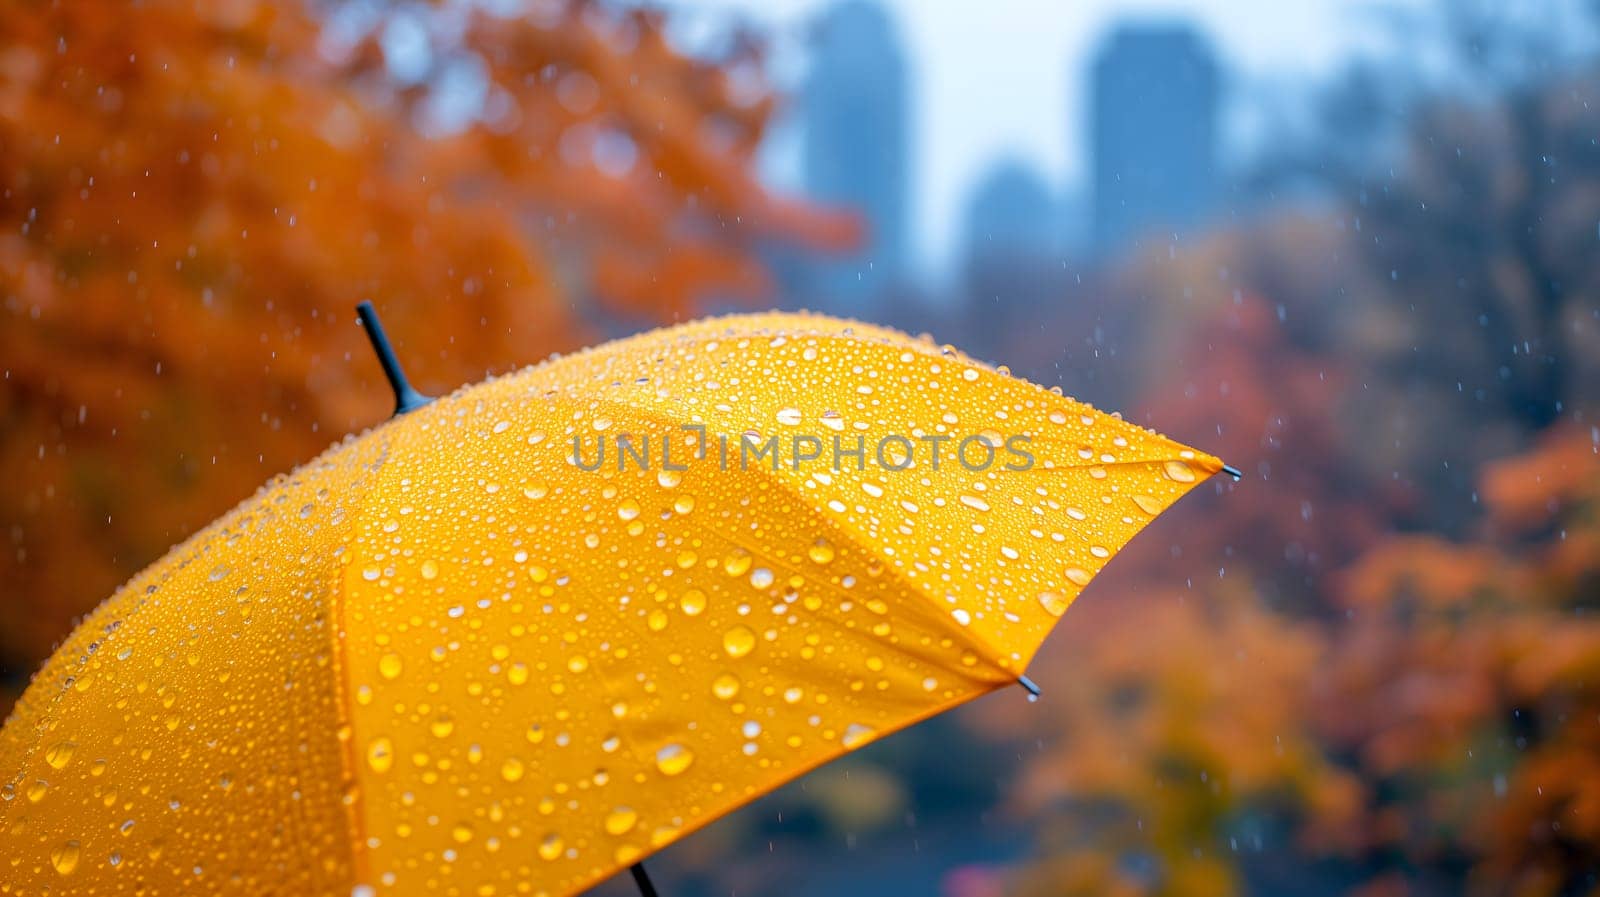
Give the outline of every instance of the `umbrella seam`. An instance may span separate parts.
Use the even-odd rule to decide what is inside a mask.
[[[1148,435],[1176,444],[1176,440],[1162,432],[1125,419],[1085,401],[1053,391],[1058,387],[1047,387],[971,356],[952,347],[935,346],[928,340],[914,336],[895,328],[851,318],[838,317],[803,310],[794,312],[760,312],[726,316],[708,315],[674,325],[671,329],[687,331],[702,327],[708,328],[704,334],[685,332],[676,338],[681,342],[755,338],[763,336],[782,336],[894,347],[917,352],[921,357],[955,361],[1038,388],[1065,402],[1082,407]],[[556,353],[540,361],[508,371],[504,376],[518,376],[559,366],[563,363],[613,353],[620,355],[639,345],[650,345],[664,330],[655,329],[585,347],[568,354]],[[795,321],[816,329],[785,333],[782,327],[764,326],[743,331],[734,328],[735,323],[759,321],[764,318]],[[452,392],[452,396],[479,384],[463,384]],[[845,325],[842,329],[821,329],[828,323]],[[727,325],[720,330],[710,326],[719,322]],[[860,337],[847,331],[861,330]]]
[[[353,835],[351,852],[352,874],[358,884],[367,883],[371,873],[367,842],[365,791],[360,776],[360,765],[356,756],[355,722],[350,684],[346,613],[347,597],[342,566],[336,565],[337,572],[330,582],[329,597],[329,615],[333,623],[329,633],[335,689],[336,723],[350,730],[351,736],[338,742],[341,771],[345,780],[352,783],[355,793],[347,808],[346,815]],[[359,509],[348,513],[347,517],[353,530],[366,520],[370,497],[382,487],[394,443],[387,439],[380,439],[379,470],[373,472],[370,487],[362,491]],[[367,432],[378,438],[385,427],[378,425]]]
[[[1018,673],[1011,670],[1002,661],[1002,655],[976,634],[957,628],[947,630],[955,634],[957,639],[976,652],[997,671],[1005,675],[1007,681],[1014,679]],[[837,521],[825,514],[808,497],[785,478],[773,476],[766,479],[776,484],[792,497],[814,511],[820,518],[836,528],[860,540],[863,545],[871,544],[862,533],[845,521]],[[590,397],[598,405],[631,411],[665,426],[676,426],[675,422],[654,410],[601,396]],[[891,570],[895,580],[913,594],[921,596],[935,607],[935,611],[941,611],[936,598],[919,584],[911,582],[894,570],[894,565],[885,563],[885,568]],[[936,612],[935,617],[943,620],[944,614]]]
[[[794,336],[829,343],[881,345],[894,345],[888,337],[899,336],[907,342],[898,348],[910,349],[925,358],[950,359],[1050,392],[1040,385],[959,353],[953,356],[891,328],[845,320],[846,327],[861,326],[865,332],[860,336],[822,329]],[[626,357],[628,348],[651,344],[651,337],[660,331],[648,331],[641,334],[586,348],[570,355],[558,355],[514,371],[515,376],[532,375],[562,366],[562,362],[586,358]],[[710,316],[681,326],[694,327],[725,321],[731,325],[720,329],[712,326],[703,334],[679,335],[678,341],[697,343],[783,334],[780,328],[734,329],[734,321],[757,321],[759,314],[731,320]],[[1170,461],[1200,461],[1212,476],[1221,470],[1221,460],[1197,450],[1190,449],[1196,458],[1152,457],[1106,462],[1088,462],[1030,468],[1051,473],[1097,467],[1164,464]],[[1022,670],[1013,670],[1005,655],[980,635],[958,626],[947,629],[1009,680],[1021,674]],[[596,405],[631,412],[668,427],[682,424],[651,408],[596,394],[583,396]],[[1100,410],[1075,398],[1049,393],[1057,399],[1092,411],[1135,431],[1173,445],[1181,451],[1187,448],[1164,434]],[[822,520],[832,521],[785,477],[768,477],[798,501],[813,509]],[[935,607],[936,616],[943,616],[939,599],[919,584],[908,579],[896,571],[892,574],[901,585],[922,596]],[[859,539],[864,535],[846,518],[832,523],[837,528]],[[799,320],[825,322],[836,319],[800,314],[786,316]],[[1030,659],[1053,630],[1051,626],[1033,647]],[[557,388],[555,395],[571,396],[575,390]],[[452,392],[453,399],[471,386]]]
[[[798,780],[824,766],[937,716],[1011,685],[1011,680],[997,681],[969,680],[976,684],[972,690],[943,703],[932,706],[884,728],[859,744],[825,756],[815,762],[798,767],[789,775],[779,777],[774,783],[757,794],[733,796],[731,803],[717,812],[706,812],[679,828],[676,838],[658,847],[653,846],[642,852],[634,862],[641,862],[681,842],[690,835],[771,794],[783,786]],[[620,873],[624,867],[618,866],[601,874],[588,873],[579,878],[576,885],[563,892],[570,895],[582,893],[598,882],[606,880]]]

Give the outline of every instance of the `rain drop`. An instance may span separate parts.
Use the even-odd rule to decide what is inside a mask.
[[[875,730],[871,727],[857,723],[852,723],[846,729],[843,735],[842,742],[846,748],[853,748],[863,743],[873,735]]]
[[[713,693],[718,699],[729,700],[736,696],[740,689],[740,681],[732,674],[724,673],[715,679],[712,686]]]
[[[544,836],[538,848],[539,855],[545,860],[552,861],[556,859],[562,854],[564,845],[563,840],[558,834],[551,833]]]
[[[51,864],[60,875],[71,875],[78,865],[81,854],[80,842],[76,840],[70,840],[51,850]]]
[[[383,678],[389,680],[394,680],[401,674],[403,667],[403,661],[397,653],[389,653],[382,656],[379,661],[379,671]]]
[[[73,742],[64,741],[57,743],[48,749],[45,756],[50,766],[58,770],[63,769],[70,761],[76,746]]]
[[[515,783],[523,778],[525,771],[524,763],[516,757],[510,757],[503,762],[501,768],[501,776],[506,782]]]
[[[1160,513],[1162,507],[1160,502],[1154,498],[1148,495],[1139,494],[1132,496],[1132,501],[1140,510],[1149,515],[1154,516]]]
[[[730,657],[739,658],[749,654],[756,644],[755,634],[749,628],[742,626],[736,626],[725,633],[723,643],[726,651]]]
[[[607,816],[604,822],[605,830],[612,835],[622,835],[633,829],[638,820],[638,813],[627,806],[620,806],[613,809]]]
[[[681,744],[673,743],[664,746],[657,751],[656,756],[657,767],[664,775],[673,776],[680,774],[689,768],[694,759],[693,753]]]
[[[387,772],[392,766],[393,760],[393,745],[387,737],[379,737],[370,742],[367,751],[367,761],[370,767],[374,772],[381,773]]]

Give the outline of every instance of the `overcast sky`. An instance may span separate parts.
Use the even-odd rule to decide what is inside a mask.
[[[1079,126],[1083,71],[1099,39],[1117,19],[1190,19],[1204,30],[1225,57],[1236,81],[1283,81],[1326,74],[1353,52],[1372,45],[1382,33],[1363,0],[884,0],[896,21],[912,67],[915,243],[926,267],[938,273],[956,237],[967,194],[986,167],[1004,155],[1020,156],[1032,164],[1058,189],[1078,182],[1084,167]],[[795,75],[802,25],[829,5],[829,0],[669,0],[666,5],[689,15],[690,23],[717,21],[732,12],[762,25],[777,38],[776,62],[781,76]],[[784,179],[794,167],[780,153],[771,165],[774,179]]]

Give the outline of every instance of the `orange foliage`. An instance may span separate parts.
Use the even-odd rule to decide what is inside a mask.
[[[1039,664],[1038,678],[1053,683],[1045,695],[1047,714],[1010,702],[987,705],[983,731],[1030,731],[1050,743],[1017,784],[1013,809],[1036,820],[1046,852],[1066,854],[1061,866],[1025,871],[1018,893],[1096,894],[1118,891],[1186,897],[1240,892],[1243,888],[1229,857],[1228,824],[1240,805],[1292,803],[1326,820],[1349,820],[1360,808],[1359,784],[1327,762],[1301,724],[1303,685],[1322,661],[1325,647],[1314,626],[1291,624],[1258,606],[1245,589],[1224,589],[1206,597],[1179,588],[1106,588],[1080,601]],[[1131,891],[1119,864],[1070,859],[1084,848],[1097,857],[1131,854],[1150,857],[1157,870]]]
[[[1288,345],[1271,309],[1258,297],[1240,293],[1194,327],[1182,350],[1157,356],[1171,377],[1154,376],[1153,382],[1182,383],[1183,389],[1154,389],[1143,415],[1173,433],[1206,440],[1249,476],[1248,483],[1182,509],[1195,523],[1184,544],[1185,553],[1224,565],[1241,554],[1260,575],[1298,574],[1279,584],[1280,590],[1304,603],[1315,593],[1305,588],[1305,576],[1338,567],[1379,537],[1388,510],[1401,500],[1384,489],[1373,494],[1343,460],[1353,448],[1338,396],[1346,378],[1343,364],[1334,356]],[[1221,516],[1228,526],[1203,526],[1199,522]]]
[[[1349,571],[1343,591],[1354,613],[1340,634],[1340,651],[1319,682],[1316,723],[1334,750],[1355,756],[1358,771],[1381,792],[1348,835],[1368,850],[1397,851],[1418,863],[1466,862],[1473,893],[1568,894],[1593,871],[1588,859],[1600,854],[1600,623],[1589,615],[1600,578],[1600,453],[1589,433],[1556,431],[1531,453],[1489,466],[1481,491],[1488,505],[1482,537],[1459,546],[1430,536],[1394,541],[1377,548]]]
[[[473,11],[455,28],[430,31],[433,66],[416,84],[396,77],[375,38],[393,11],[344,44],[325,24],[340,8],[291,2],[155,0],[113,14],[91,3],[6,3],[0,20],[0,460],[13,486],[0,491],[0,573],[10,602],[0,636],[0,665],[30,670],[77,615],[168,546],[278,472],[386,413],[390,399],[352,316],[358,300],[376,300],[419,386],[437,392],[586,340],[590,297],[632,314],[675,318],[706,296],[759,292],[767,283],[751,249],[758,239],[799,238],[830,246],[851,236],[839,221],[771,198],[753,181],[752,156],[774,102],[758,76],[759,47],[740,39],[723,59],[698,62],[668,47],[658,15],[581,1],[544,3],[516,20]],[[482,112],[453,128],[438,120],[451,103],[431,89],[454,64],[484,75]]]
[[[1371,895],[1591,893],[1592,858],[1600,855],[1600,623],[1593,615],[1600,576],[1600,453],[1591,430],[1553,430],[1532,451],[1488,465],[1479,475],[1480,519],[1464,539],[1387,532],[1413,496],[1361,463],[1367,422],[1351,417],[1347,396],[1358,388],[1339,352],[1289,340],[1265,304],[1245,293],[1221,294],[1203,315],[1188,307],[1187,335],[1162,352],[1129,354],[1155,361],[1145,373],[1158,399],[1146,416],[1182,437],[1207,440],[1247,472],[1243,483],[1200,490],[1121,554],[1077,605],[1036,663],[1048,713],[1006,702],[987,706],[977,732],[1025,732],[1045,745],[1013,792],[1012,807],[1036,829],[1043,859],[1013,871],[1014,893],[1183,895],[1299,892],[1281,870],[1324,869],[1318,887]]]

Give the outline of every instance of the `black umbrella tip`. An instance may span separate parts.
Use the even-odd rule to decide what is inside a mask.
[[[370,301],[362,301],[357,306],[357,315],[373,349],[395,394],[396,403],[395,416],[399,416],[429,403],[433,399],[415,390],[408,382],[396,354],[385,333],[374,306]]]

